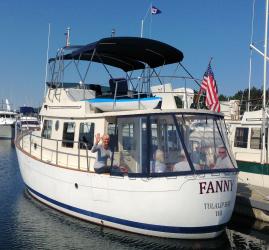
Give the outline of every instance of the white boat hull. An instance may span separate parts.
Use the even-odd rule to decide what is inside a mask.
[[[258,174],[247,172],[241,171],[239,172],[238,181],[244,184],[252,185],[267,188],[269,189],[269,175],[262,174]]]
[[[163,237],[189,239],[213,238],[219,235],[224,229],[232,214],[235,202],[237,183],[237,173],[208,174],[200,176],[185,176],[154,178],[134,178],[104,175],[56,167],[32,158],[17,148],[17,152],[21,173],[27,188],[34,197],[52,207],[73,216],[106,226],[141,234]],[[201,191],[201,183],[213,183],[230,180],[230,190],[215,192],[207,189]]]
[[[10,139],[14,138],[14,126],[10,125],[0,125],[0,138],[3,139]]]

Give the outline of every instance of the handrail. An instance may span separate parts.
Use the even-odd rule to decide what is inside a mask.
[[[90,170],[89,159],[95,159],[95,157],[91,156],[89,156],[88,151],[89,149],[87,143],[80,141],[62,140],[46,138],[36,135],[32,133],[34,131],[27,131],[25,134],[25,131],[19,130],[21,131],[17,131],[17,140],[20,145],[20,141],[21,143],[21,148],[32,156],[33,156],[37,157],[35,153],[34,154],[32,148],[34,144],[34,149],[40,148],[40,153],[39,157],[41,161],[45,161],[46,157],[44,154],[44,151],[48,151],[52,153],[52,156],[54,152],[55,154],[55,160],[51,160],[55,163],[56,166],[66,167],[71,169],[75,169],[69,165],[67,160],[66,164],[60,165],[59,162],[59,154],[77,158],[77,169],[81,170],[82,168],[82,159],[86,159],[86,164],[85,169],[89,172]],[[78,148],[77,154],[72,153],[63,151],[59,151],[59,143],[63,142],[77,144],[78,146],[77,150]],[[53,145],[51,148],[47,147],[46,147],[44,139],[45,140],[57,143],[54,150]],[[85,147],[85,155],[81,153],[81,146]],[[27,150],[27,140],[27,136],[29,136],[29,147]],[[32,138],[36,138],[41,140],[38,144],[38,141]]]

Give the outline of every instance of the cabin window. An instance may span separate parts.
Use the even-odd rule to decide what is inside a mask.
[[[63,126],[63,130],[62,145],[64,147],[72,148],[74,143],[75,127],[75,123],[73,122],[65,122]]]
[[[191,169],[179,138],[173,118],[171,115],[161,116],[152,116],[150,121],[151,129],[151,142],[150,165],[150,172],[152,173],[175,172],[190,171]]]
[[[142,117],[133,117],[129,118],[125,117],[126,118],[119,118],[117,124],[117,131],[115,128],[115,124],[110,124],[108,128],[108,133],[114,135],[117,133],[117,140],[118,148],[114,144],[114,154],[113,165],[114,165],[128,169],[128,173],[146,173],[147,149],[147,136],[145,136],[146,130],[146,118]]]
[[[250,146],[251,149],[261,149],[262,147],[262,132],[260,128],[251,128]],[[268,129],[264,130],[266,131],[265,136],[265,144],[267,150],[268,131]]]
[[[87,123],[80,123],[79,138],[79,144],[81,149],[87,149],[91,150],[92,147],[94,142],[94,131],[95,125],[94,123],[90,123],[86,122]]]
[[[248,133],[249,129],[247,128],[236,128],[235,134],[235,138],[234,145],[236,147],[247,148],[248,138]]]
[[[180,127],[181,133],[184,139],[184,142],[193,165],[196,170],[208,170],[233,168],[237,165],[232,161],[231,152],[229,152],[228,141],[224,138],[227,136],[223,129],[223,120],[217,117],[209,116],[208,117],[196,115],[184,115],[182,116],[177,116],[177,120]]]
[[[175,175],[180,175],[180,173],[191,171],[193,166],[197,170],[209,170],[234,168],[236,165],[232,157],[228,147],[227,136],[223,120],[217,117],[211,116],[207,117],[196,115],[150,115],[146,116],[117,118],[117,130],[113,124],[108,131],[116,131],[117,137],[118,151],[113,153],[113,166],[118,166],[127,169],[129,174],[133,173],[152,176]]]
[[[51,138],[52,126],[52,120],[45,120],[44,119],[42,132],[41,136],[46,139],[50,139]]]
[[[109,132],[107,132],[110,137],[110,144],[111,148],[113,148],[115,152],[116,152],[120,151],[118,149],[118,138],[117,134],[118,129],[116,125],[117,124],[112,123],[108,123],[108,126],[107,131]]]
[[[262,139],[261,134],[261,129],[259,128],[251,128],[250,146],[251,149],[261,149],[261,144],[262,140],[260,139]]]
[[[134,124],[132,123],[127,123],[122,125],[122,142],[123,150],[135,150],[134,137]]]
[[[58,119],[55,123],[55,131],[58,131],[59,127],[59,121]]]

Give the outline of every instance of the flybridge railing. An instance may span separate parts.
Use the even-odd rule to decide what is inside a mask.
[[[87,171],[90,172],[90,167],[93,163],[95,161],[95,157],[89,156],[88,151],[89,149],[87,144],[85,142],[65,140],[49,139],[36,135],[31,132],[27,131],[18,131],[17,134],[17,142],[23,151],[43,162],[49,163],[56,166]],[[73,145],[72,148],[65,147],[66,151],[63,151],[63,147],[59,146],[64,144],[67,145],[68,143]],[[72,150],[74,152],[69,152]]]
[[[115,78],[111,78],[109,81],[109,86],[101,85],[97,84],[75,83],[63,83],[59,84],[53,83],[47,83],[51,90],[53,90],[58,93],[57,89],[60,88],[69,89],[67,88],[82,89],[85,91],[89,90],[93,90],[97,98],[110,98],[115,101],[111,103],[113,108],[114,108],[118,99],[130,98],[131,99],[137,99],[139,107],[140,107],[141,98],[150,97],[155,96],[162,95],[162,98],[175,98],[176,104],[181,103],[181,105],[176,105],[180,108],[190,107],[194,99],[195,93],[196,93],[193,89],[197,86],[189,82],[194,82],[192,78],[188,77],[174,76],[159,76],[143,77],[137,76],[139,77]],[[163,96],[163,94],[169,94],[169,96]]]

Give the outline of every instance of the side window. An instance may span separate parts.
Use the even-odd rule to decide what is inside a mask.
[[[62,145],[64,147],[72,148],[74,143],[75,127],[75,123],[73,122],[65,122],[63,126],[63,130]]]
[[[251,149],[261,149],[261,129],[259,128],[251,128],[250,146]]]
[[[50,139],[51,138],[52,124],[52,120],[44,120],[42,132],[41,136],[46,139]]]
[[[86,147],[87,145],[87,149],[91,150],[90,149],[92,148],[94,139],[94,132],[95,124],[93,123],[80,123],[79,138],[79,144],[81,149],[86,149]]]
[[[127,124],[123,124],[122,128],[123,144],[123,150],[135,150],[134,137],[134,124],[132,123],[125,123]]]
[[[114,152],[118,152],[119,151],[118,148],[118,143],[117,128],[115,124],[113,123],[108,123],[108,127],[107,132],[110,137],[110,145],[112,149],[113,147],[114,151]]]
[[[247,148],[248,137],[248,133],[249,129],[247,128],[236,128],[235,134],[235,138],[234,145],[236,147]]]

